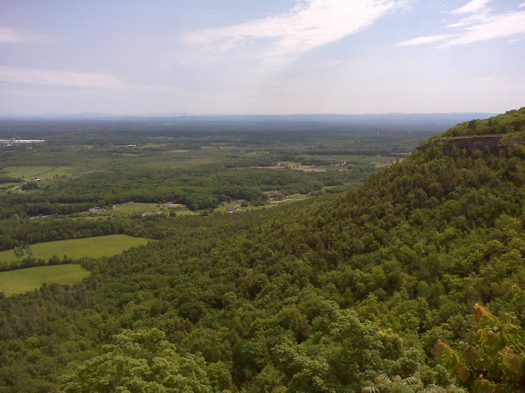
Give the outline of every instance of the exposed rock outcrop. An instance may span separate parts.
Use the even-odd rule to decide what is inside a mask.
[[[507,134],[485,134],[487,135],[466,136],[462,137],[444,138],[435,139],[425,144],[418,147],[418,149],[424,151],[437,144],[443,144],[444,152],[447,155],[451,155],[454,151],[455,148],[462,150],[463,149],[472,154],[477,150],[483,151],[487,150],[491,153],[498,153],[500,150],[509,148],[520,144],[525,143],[525,136],[521,136],[511,137]]]

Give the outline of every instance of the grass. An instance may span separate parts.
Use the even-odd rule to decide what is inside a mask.
[[[308,198],[308,195],[300,194],[292,194],[294,195],[290,195],[286,196],[283,200],[273,201],[271,201],[270,204],[279,204],[283,203],[294,202],[304,200]]]
[[[99,220],[108,219],[111,217],[126,217],[131,215],[142,214],[148,212],[153,212],[161,211],[163,215],[167,215],[173,212],[178,216],[189,215],[195,215],[199,214],[185,207],[167,208],[163,204],[155,203],[141,203],[127,202],[129,203],[118,204],[111,208],[111,207],[104,211],[92,214],[80,213],[76,213],[70,216],[78,220]]]
[[[95,258],[105,256],[110,256],[118,254],[132,247],[143,245],[147,244],[152,239],[141,238],[137,238],[125,235],[110,235],[104,236],[40,243],[31,245],[31,249],[34,258],[47,260],[56,255],[61,258],[65,255],[70,258],[77,259],[84,257],[90,257]],[[8,250],[0,252],[0,263],[16,260],[17,258],[13,250]]]
[[[172,210],[176,213],[177,217],[181,216],[194,215],[198,215],[199,213],[192,211],[186,208],[173,208],[175,209],[170,209],[170,211]]]
[[[3,183],[5,184],[0,184],[0,189],[3,190],[7,189],[11,189],[16,186],[20,184],[18,183]]]
[[[242,208],[239,204],[232,203],[232,205],[236,206],[240,209],[232,214],[235,214],[250,211],[262,210],[276,207],[280,204],[295,202],[304,200],[310,197],[308,195],[300,194],[287,195],[283,200],[277,201],[270,201],[269,203],[257,206],[250,205]],[[212,210],[216,213],[227,213],[227,206],[220,206]]]
[[[44,179],[52,179],[56,176],[66,176],[70,174],[70,168],[61,166],[14,166],[10,167],[6,167],[2,172],[12,177],[18,178],[29,179],[39,178]]]
[[[130,160],[130,163],[136,165],[139,159],[150,168],[155,168],[164,169],[168,168],[179,169],[187,169],[209,164],[221,162],[221,161],[226,153],[213,150],[189,150],[177,149],[173,150],[155,152],[155,157],[148,154],[142,157],[136,157],[132,158],[128,157],[122,157],[123,160]]]
[[[314,156],[320,159],[333,161],[340,162],[346,161],[353,162],[351,161],[364,162],[376,162],[385,163],[395,161],[397,157],[384,156],[378,155],[355,155],[348,154],[350,155],[320,155]],[[398,155],[402,155],[404,153],[398,153]]]
[[[86,270],[79,265],[69,264],[64,265],[46,266],[29,268],[4,272],[0,272],[0,292],[2,292],[7,296],[15,294],[24,293],[41,287],[45,283],[49,284],[53,283],[62,284],[73,284],[80,281],[90,275],[90,272]]]
[[[159,204],[153,203],[126,203],[117,205],[110,211],[117,215],[128,215],[149,212],[153,212],[160,211],[167,212],[169,209]]]

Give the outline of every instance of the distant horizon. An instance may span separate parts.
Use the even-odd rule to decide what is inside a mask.
[[[251,113],[244,114],[238,113],[147,113],[132,114],[128,113],[83,112],[65,113],[52,113],[54,112],[35,114],[20,114],[0,113],[0,119],[5,118],[84,118],[102,118],[106,117],[117,118],[145,118],[156,117],[160,118],[167,117],[295,117],[299,117],[346,116],[351,117],[368,116],[372,117],[377,116],[393,116],[400,115],[404,116],[461,115],[479,115],[494,116],[505,112],[494,112],[472,111],[461,112],[456,111],[454,112],[389,112],[375,113],[371,112],[367,113],[332,113],[328,112],[308,113],[265,114]]]

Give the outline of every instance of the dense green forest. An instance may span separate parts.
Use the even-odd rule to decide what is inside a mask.
[[[525,132],[525,114],[523,110],[511,110],[501,115],[482,120],[478,120],[474,119],[468,122],[461,123],[451,128],[441,136],[446,137],[451,137],[471,135],[496,134],[503,134]]]
[[[402,160],[407,147],[398,139],[363,149],[378,134],[354,134],[350,140],[338,132],[320,142],[316,133],[301,137],[291,132],[288,148],[270,146],[261,135],[261,150],[246,145],[248,138],[238,146],[226,146],[227,138],[211,143],[173,135],[154,142],[111,133],[110,144],[96,145],[96,131],[83,146],[71,141],[81,137],[69,132],[52,145],[7,147],[1,151],[3,168],[11,168],[36,153],[44,166],[72,166],[70,174],[43,181],[21,193],[5,191],[0,200],[2,249],[43,241],[117,233],[154,238],[159,240],[110,258],[78,260],[92,274],[78,284],[67,286],[52,284],[22,295],[0,296],[0,392],[452,392],[523,392],[525,384],[525,234],[525,146],[521,142],[524,108],[486,120],[463,123],[426,143]],[[78,216],[89,207],[127,202],[130,198],[147,202],[180,201],[200,214],[131,216],[114,219]],[[314,194],[313,198],[269,209],[270,192]],[[252,209],[238,214],[220,214],[210,209],[223,200],[244,199]],[[478,148],[445,149],[447,139],[471,135]],[[483,148],[483,134],[502,134],[498,149]],[[315,158],[324,159],[314,167],[325,172],[307,172],[291,169]],[[166,165],[166,156],[178,157],[178,150],[189,150],[196,154]],[[5,173],[5,184],[23,184],[13,171]],[[389,157],[394,164],[383,166],[368,160],[373,157]],[[186,195],[198,195],[199,204],[183,199],[184,187],[194,187]],[[218,161],[203,163],[203,151],[214,152]],[[356,160],[342,171],[336,164]],[[344,193],[328,192],[338,185]],[[30,219],[41,213],[55,216]],[[355,187],[366,176],[365,184]]]

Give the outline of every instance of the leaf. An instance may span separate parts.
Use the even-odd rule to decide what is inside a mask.
[[[474,383],[473,390],[473,392],[480,393],[491,392],[496,385],[492,382],[488,380],[484,379],[484,375],[480,374],[476,379]]]
[[[415,377],[408,377],[404,379],[405,383],[415,387],[422,387],[423,384],[421,380]]]
[[[384,383],[388,384],[391,382],[389,378],[389,377],[384,374],[381,374],[377,376],[375,380],[376,385],[380,386],[386,384]]]
[[[466,344],[463,349],[464,349],[464,357],[467,362],[472,363],[476,362],[480,357],[480,356],[476,349],[472,346],[468,344]]]
[[[474,317],[476,320],[476,322],[479,322],[483,316],[483,312],[484,310],[486,311],[484,307],[479,305],[477,302],[474,306]]]
[[[489,328],[488,328],[486,333],[486,337],[490,340],[492,340],[496,338],[497,337],[495,333]]]
[[[455,368],[457,376],[460,381],[465,382],[470,378],[470,374],[469,370],[462,365],[463,364],[458,364]]]
[[[521,362],[519,358],[516,354],[512,353],[510,349],[507,349],[506,352],[503,357],[503,362],[509,369],[515,373],[519,373],[521,366]]]
[[[449,346],[445,343],[440,340],[439,339],[436,345],[436,352],[438,357],[439,357],[443,356],[444,352],[448,349]]]

